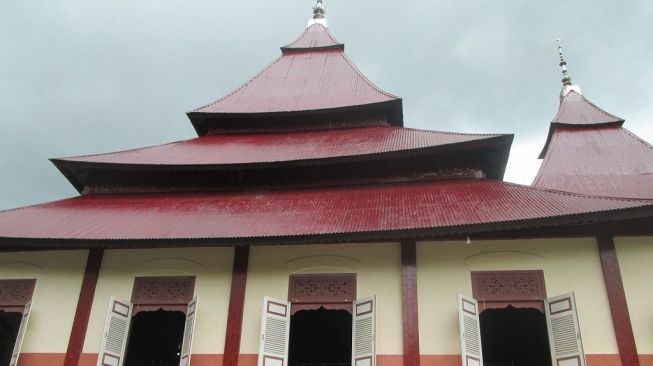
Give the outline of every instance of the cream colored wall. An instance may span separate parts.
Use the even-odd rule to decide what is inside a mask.
[[[653,237],[635,237],[631,238],[615,238],[615,244],[623,282],[637,349],[640,354],[653,354]]]
[[[547,295],[551,297],[573,291],[575,294],[584,349],[586,353],[615,354],[617,349],[596,241],[592,238],[575,239],[524,240],[504,241],[474,241],[468,245],[463,242],[432,242],[418,243],[417,259],[420,350],[422,354],[460,354],[460,347],[457,308],[457,296],[458,292],[472,296],[470,271],[507,270],[543,270]]]
[[[126,300],[130,300],[134,279],[138,276],[196,276],[195,294],[198,298],[198,306],[193,345],[193,354],[223,354],[224,342],[231,284],[231,273],[233,261],[233,248],[184,248],[180,249],[109,250],[105,252],[96,290],[83,352],[88,353],[98,353],[107,314],[109,300],[112,295]]]
[[[26,353],[65,353],[67,348],[85,269],[88,251],[52,251],[48,252],[36,252],[0,253],[0,279],[37,279],[32,300],[32,309],[21,352]]]
[[[284,300],[288,298],[289,275],[299,273],[357,273],[357,298],[377,295],[377,354],[402,354],[401,275],[400,244],[352,244],[254,247],[251,249],[245,303],[243,329],[241,341],[241,353],[252,354],[258,353],[263,296],[269,296]]]

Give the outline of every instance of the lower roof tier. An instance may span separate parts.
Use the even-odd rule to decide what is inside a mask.
[[[0,244],[15,245],[26,240],[35,245],[45,245],[49,242],[74,241],[186,240],[205,239],[234,244],[240,239],[252,244],[258,240],[282,243],[299,239],[309,242],[357,238],[389,238],[391,233],[419,230],[426,235],[465,234],[496,230],[524,229],[552,225],[564,225],[646,217],[653,218],[653,201],[617,199],[573,194],[535,188],[486,179],[462,179],[454,180],[278,191],[236,193],[195,193],[88,195],[17,209],[0,212]]]
[[[584,194],[628,198],[653,199],[653,147],[621,126],[604,126],[587,128],[557,128],[553,133],[551,142],[539,171],[532,186]]]

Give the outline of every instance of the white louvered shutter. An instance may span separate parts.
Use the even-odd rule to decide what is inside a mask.
[[[461,347],[462,366],[482,366],[483,362],[478,305],[475,299],[466,297],[459,293],[458,300],[458,305]]]
[[[17,335],[9,365],[12,366],[16,366],[18,363],[18,359],[20,351],[25,334],[26,329],[28,322],[31,310],[31,306],[32,302],[30,300],[25,306],[22,317],[19,327]]]
[[[356,300],[353,304],[353,310],[354,312],[352,330],[352,366],[376,366],[375,342],[376,334],[376,321],[375,317],[376,311],[376,298],[373,296],[364,299]]]
[[[180,366],[186,366],[190,365],[192,342],[193,335],[195,323],[197,306],[197,297],[194,297],[192,301],[188,305],[186,315],[186,319],[183,338],[181,350],[180,361]]]
[[[98,357],[97,366],[121,366],[124,361],[126,344],[130,326],[132,310],[132,303],[111,297],[101,345]]]
[[[257,366],[286,366],[288,362],[288,351],[290,324],[290,303],[288,302],[264,296],[259,353]]]
[[[580,331],[576,309],[574,292],[546,299],[545,302],[545,309],[552,360],[554,365],[561,366],[585,366],[586,364],[580,335]]]

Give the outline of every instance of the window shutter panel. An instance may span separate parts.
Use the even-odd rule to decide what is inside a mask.
[[[180,366],[186,366],[190,365],[191,352],[192,340],[194,329],[196,315],[197,305],[197,297],[194,297],[192,301],[188,304],[188,308],[186,314],[186,319],[182,344],[180,360]]]
[[[577,315],[574,292],[546,299],[545,302],[545,308],[550,346],[552,356],[553,364],[559,366],[585,366],[586,364],[580,334],[580,330]]]
[[[352,330],[352,366],[376,366],[375,340],[376,326],[375,322],[376,306],[376,298],[374,296],[358,300],[353,303],[354,311]]]
[[[261,327],[261,334],[258,361],[257,366],[286,366],[288,361],[288,351],[290,324],[290,303],[288,302],[268,297],[264,297]]]
[[[459,323],[460,331],[461,350],[462,362],[462,366],[482,366],[483,362],[478,305],[475,299],[466,297],[459,293],[458,300]]]
[[[132,310],[132,303],[111,297],[102,341],[98,357],[97,366],[121,366],[124,360],[126,344],[130,326]]]
[[[9,366],[16,366],[18,363],[18,359],[20,351],[24,337],[30,314],[32,302],[30,300],[25,306],[22,318],[19,327],[10,362]]]

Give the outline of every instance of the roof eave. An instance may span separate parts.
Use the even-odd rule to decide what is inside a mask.
[[[331,113],[338,113],[350,111],[358,111],[366,109],[380,109],[384,107],[389,107],[388,121],[391,125],[403,127],[403,114],[402,99],[398,97],[387,101],[349,106],[338,107],[323,109],[303,110],[293,111],[271,112],[241,113],[218,113],[191,111],[186,113],[194,128],[198,136],[205,136],[208,132],[207,122],[216,122],[224,118],[260,119],[296,116],[310,116],[327,115]]]
[[[467,237],[477,238],[481,240],[485,237],[497,238],[504,237],[508,238],[533,237],[532,230],[537,229],[544,230],[537,238],[561,237],[594,236],[608,232],[612,235],[621,235],[623,225],[605,225],[631,220],[643,220],[653,223],[653,205],[615,210],[523,220],[483,223],[467,225],[392,230],[282,236],[254,237],[204,238],[167,238],[133,239],[21,238],[0,237],[0,251],[48,248],[73,249],[100,248],[139,248],[198,247],[252,245],[292,245],[326,243],[336,244],[341,243],[376,242],[398,241],[403,239],[432,240],[448,240]],[[645,225],[636,235],[653,235],[653,225]],[[633,235],[633,233],[622,231],[626,235]]]

